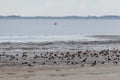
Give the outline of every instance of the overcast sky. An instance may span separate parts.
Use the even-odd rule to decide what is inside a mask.
[[[120,0],[0,0],[0,15],[14,15],[31,16],[82,16],[95,15],[99,16],[104,15],[120,15]]]

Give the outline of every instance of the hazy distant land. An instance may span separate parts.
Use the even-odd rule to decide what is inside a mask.
[[[120,19],[120,16],[115,15],[111,15],[99,16],[63,16],[59,17],[47,16],[30,16],[32,17],[23,16],[25,17],[21,16],[14,15],[10,15],[8,16],[0,16],[0,19]]]

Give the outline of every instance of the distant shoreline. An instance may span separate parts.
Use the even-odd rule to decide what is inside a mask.
[[[99,16],[100,17],[96,16],[63,16],[59,17],[47,16],[33,16],[29,17],[25,16],[26,17],[21,16],[11,15],[9,16],[0,16],[0,19],[120,19],[120,16],[113,15]]]

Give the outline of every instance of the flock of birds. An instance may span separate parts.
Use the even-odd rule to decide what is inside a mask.
[[[87,65],[94,66],[98,64],[116,64],[114,65],[120,64],[120,50],[116,49],[110,49],[112,50],[107,49],[107,50],[96,51],[94,50],[78,51],[70,52],[72,51],[64,52],[58,52],[60,51],[52,52],[14,52],[16,53],[8,52],[1,52],[0,55],[0,65],[22,65],[32,67],[30,66],[41,65],[76,65],[85,66]]]

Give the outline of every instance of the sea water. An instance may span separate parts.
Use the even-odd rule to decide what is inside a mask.
[[[73,40],[91,41],[96,40],[98,39],[91,38],[83,35],[119,35],[120,33],[120,20],[110,19],[76,19],[0,19],[0,42],[9,41],[22,41],[20,42],[29,41],[27,42],[36,41],[63,41]]]

